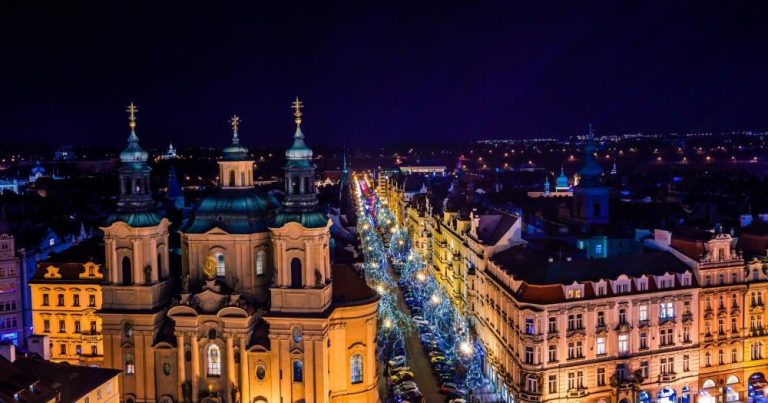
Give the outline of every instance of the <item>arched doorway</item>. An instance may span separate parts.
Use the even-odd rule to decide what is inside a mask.
[[[125,256],[122,260],[122,285],[132,285],[132,271],[131,262],[129,257]]]
[[[301,288],[302,284],[302,266],[300,258],[293,258],[291,261],[291,288]]]
[[[753,399],[762,398],[765,393],[765,389],[768,384],[765,377],[762,372],[758,372],[751,375],[748,379],[747,385],[748,391],[748,397]]]

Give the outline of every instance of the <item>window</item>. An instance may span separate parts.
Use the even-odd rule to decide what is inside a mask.
[[[266,259],[266,255],[265,251],[261,250],[260,249],[257,253],[256,258],[256,274],[257,276],[264,275],[265,269]]]
[[[127,338],[131,338],[132,336],[132,324],[130,323],[125,323],[123,328],[124,336]]]
[[[582,293],[580,288],[569,288],[567,292],[567,298],[570,299],[577,299],[582,297]]]
[[[351,383],[354,384],[361,383],[363,380],[363,358],[361,354],[353,354],[350,360],[351,374]]]
[[[603,245],[598,243],[598,244],[595,245],[595,254],[598,255],[602,255],[603,251]],[[599,205],[595,205],[598,207],[599,209]]]
[[[660,345],[663,346],[668,346],[674,344],[673,329],[669,328],[670,329],[662,329],[659,331],[660,337]]]
[[[687,372],[688,371],[690,370],[690,359],[688,355],[684,355],[683,358],[683,371]]]
[[[551,333],[556,333],[557,331],[557,318],[555,317],[549,317],[548,320],[548,332]]]
[[[646,380],[649,376],[649,362],[647,361],[641,361],[640,366],[640,370],[641,376]]]
[[[223,254],[221,253],[217,253],[216,256],[216,276],[220,277],[224,277],[226,273],[226,269],[225,258]]]
[[[76,345],[76,355],[80,355],[82,354],[82,350],[81,345]]]
[[[687,342],[686,343],[691,341],[690,334],[690,328],[689,326],[685,326],[683,329],[683,342]]]
[[[91,355],[95,356],[98,355],[98,350],[96,345],[91,345]]]
[[[74,294],[76,295],[73,295],[73,306],[75,307],[79,307],[80,305],[80,298],[78,294]]]
[[[64,295],[62,294],[58,294],[57,297],[58,300],[57,305],[60,306],[64,306]]]
[[[215,344],[210,344],[207,349],[207,372],[208,376],[221,376],[221,360],[220,351],[219,347]]]
[[[125,370],[126,374],[135,374],[135,366],[132,354],[126,354],[125,357]]]
[[[667,358],[661,358],[660,361],[660,372],[662,375],[673,374],[674,372],[674,359],[673,357],[669,357]]]
[[[722,285],[725,284],[725,275],[721,273],[721,274],[718,275],[718,285]]]
[[[96,307],[96,296],[94,295],[89,295],[89,307]]]
[[[548,346],[548,352],[549,362],[556,362],[557,360],[557,346],[554,344],[552,344]]]
[[[738,361],[737,350],[735,348],[731,350],[731,361],[732,363],[736,363]]]
[[[642,349],[647,349],[648,347],[648,340],[647,333],[645,332],[641,332],[639,335],[639,348]]]
[[[67,353],[66,344],[60,344],[60,354],[62,355],[66,355]]]
[[[534,351],[533,347],[530,346],[526,346],[525,349],[524,361],[528,364],[533,364],[534,362]]]
[[[66,331],[65,320],[59,320],[59,333],[65,333]]]
[[[721,319],[718,319],[718,332],[720,335],[724,335],[725,333],[725,322],[723,318],[719,318]]]
[[[600,326],[605,326],[605,313],[602,311],[598,311],[597,314],[597,325]]]
[[[756,342],[751,345],[751,356],[752,360],[762,359],[763,357],[763,343],[761,342]]]
[[[628,323],[627,322],[626,317],[626,309],[624,308],[620,308],[619,311],[619,323],[624,324]]]
[[[708,367],[712,365],[711,362],[711,354],[710,352],[706,352],[705,357],[705,366]]]
[[[752,277],[753,281],[755,281],[759,280],[759,272],[757,269],[753,268],[752,271]],[[735,272],[734,275],[736,274]]]
[[[568,388],[569,390],[576,389],[576,374],[573,372],[568,372]]]
[[[710,286],[712,285],[712,281],[711,276],[707,275],[705,278],[705,284],[706,286]]]
[[[97,329],[96,322],[97,321],[91,321],[90,324],[90,330],[91,334],[95,334],[97,332],[96,327]]]
[[[297,359],[293,361],[293,382],[303,382],[303,363],[302,361]]]
[[[624,334],[620,335],[619,334],[618,341],[619,353],[621,354],[625,354],[629,352],[628,339],[628,335]]]
[[[647,321],[648,319],[648,305],[640,305],[639,308],[639,320],[642,321]]]
[[[719,365],[723,365],[725,362],[724,356],[724,352],[721,348],[718,353],[718,361]]]
[[[81,321],[79,320],[75,320],[74,323],[75,333],[81,333]]]
[[[532,318],[526,318],[525,321],[525,333],[531,335],[535,334],[534,319]]]
[[[553,393],[557,393],[557,379],[556,375],[549,375],[548,380],[548,393],[553,394]]]
[[[43,298],[42,302],[42,306],[48,306],[50,305],[49,296],[48,294],[43,294],[42,297]]]
[[[596,340],[596,354],[598,355],[602,355],[606,353],[605,338],[603,337],[598,337]]]
[[[50,327],[50,320],[46,319],[43,322],[44,331],[45,333],[49,333],[51,332]]]
[[[526,378],[526,391],[534,393],[538,393],[539,388],[538,383],[538,378],[534,375],[528,375]]]
[[[582,329],[583,327],[583,318],[582,314],[570,314],[572,315],[568,315],[568,330],[575,330]]]
[[[669,319],[674,319],[675,314],[674,313],[674,303],[672,302],[664,302],[660,303],[660,319],[664,320]]]
[[[582,341],[576,341],[574,342],[569,342],[568,345],[568,358],[570,359],[579,358],[583,357],[582,345]]]
[[[598,368],[597,371],[597,386],[605,386],[605,369],[603,368]]]

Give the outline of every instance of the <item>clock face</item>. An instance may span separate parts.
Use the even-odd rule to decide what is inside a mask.
[[[300,327],[294,327],[292,337],[293,335],[293,338],[294,342],[298,343],[302,341],[302,331]]]

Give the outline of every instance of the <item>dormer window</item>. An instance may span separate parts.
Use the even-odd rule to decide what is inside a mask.
[[[638,291],[647,291],[648,287],[647,278],[640,278],[636,280],[636,283]]]
[[[583,298],[584,294],[583,290],[584,286],[580,284],[574,282],[574,284],[567,286],[565,291],[567,299],[578,299]]]
[[[691,284],[691,273],[689,272],[687,272],[681,275],[681,282],[682,286],[690,286]]]

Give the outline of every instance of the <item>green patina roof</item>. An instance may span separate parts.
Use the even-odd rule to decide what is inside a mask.
[[[299,213],[279,212],[274,218],[271,226],[275,228],[279,228],[290,222],[296,222],[307,228],[318,228],[325,227],[328,223],[329,218],[328,218],[327,214],[317,211],[313,212],[305,212]]]
[[[156,210],[148,210],[150,211],[128,212],[115,212],[109,215],[106,222],[108,226],[119,221],[125,223],[134,228],[158,226],[163,218]]]
[[[204,198],[188,221],[182,226],[181,231],[187,233],[204,233],[214,228],[218,228],[231,234],[245,234],[268,231],[267,216],[273,211],[280,207],[280,203],[271,195],[258,193],[253,189],[222,189],[216,193]]]

